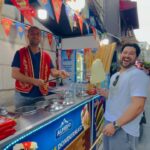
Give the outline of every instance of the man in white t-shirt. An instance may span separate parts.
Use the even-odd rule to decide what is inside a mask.
[[[142,71],[138,69],[134,66],[135,62],[139,55],[141,50],[137,44],[125,44],[122,48],[120,59],[121,68],[119,72],[116,73],[111,77],[110,84],[109,92],[106,92],[106,91],[102,89],[98,89],[99,94],[108,98],[106,101],[106,107],[104,116],[105,118],[105,124],[103,130],[103,144],[104,150],[136,150],[136,140],[139,135],[139,125],[144,108],[145,102],[147,98],[148,94],[149,86],[149,79],[147,75]]]

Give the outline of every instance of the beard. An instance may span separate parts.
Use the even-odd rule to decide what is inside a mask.
[[[134,66],[135,62],[136,61],[125,62],[123,59],[122,61],[121,59],[120,64],[123,68],[127,69],[133,66]]]
[[[41,43],[39,41],[31,40],[30,43],[31,46],[37,46]]]

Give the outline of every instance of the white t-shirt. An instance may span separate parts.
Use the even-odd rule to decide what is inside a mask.
[[[148,97],[148,91],[150,91],[149,86],[150,83],[149,78],[144,72],[140,70],[135,67],[131,67],[124,72],[120,74],[119,72],[115,73],[112,77],[110,82],[110,86],[108,99],[106,102],[105,119],[112,122],[117,120],[117,119],[121,117],[131,103],[131,97],[133,96],[137,96]],[[125,131],[127,133],[134,136],[138,137],[139,135],[139,123],[141,119],[142,113],[140,115],[135,118],[135,119],[123,126],[122,127]],[[113,83],[118,75],[119,75],[119,78],[117,83],[115,87],[113,84]]]

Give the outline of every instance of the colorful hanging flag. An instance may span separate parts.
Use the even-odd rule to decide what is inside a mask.
[[[3,6],[4,2],[4,0],[0,0],[0,6]]]
[[[87,30],[88,35],[90,33],[89,28],[89,26],[87,22],[84,22]]]
[[[85,19],[89,18],[89,9],[87,4],[85,2],[85,6],[81,12],[81,15],[83,19]]]
[[[65,7],[66,13],[68,17],[69,23],[72,31],[73,31],[74,21],[74,13],[71,8],[66,5]]]
[[[96,30],[94,26],[91,26],[93,33],[93,35],[96,41]]]
[[[49,1],[47,0],[38,0],[38,1],[43,3],[44,5]]]
[[[38,0],[40,4],[41,3],[42,3],[44,7],[47,11],[49,15],[53,20],[54,18],[54,14],[53,16],[52,8],[51,4],[49,0]]]
[[[3,27],[6,35],[8,36],[10,34],[10,30],[13,23],[13,21],[9,19],[5,18],[4,17],[1,21]]]
[[[44,38],[45,36],[45,32],[43,31],[41,31],[41,37]]]
[[[71,57],[73,50],[71,49],[67,50],[66,49],[66,54],[69,61],[71,58]]]
[[[0,0],[0,21],[1,23],[2,15],[2,9],[4,4],[4,0]]]
[[[53,35],[50,33],[47,34],[48,41],[50,46],[52,46],[53,39]]]
[[[21,39],[22,39],[23,36],[25,32],[25,25],[19,22],[16,22],[16,28]]]
[[[85,48],[84,51],[84,56],[92,50],[89,48]]]
[[[83,32],[83,21],[81,17],[81,15],[80,17],[77,13],[76,15],[78,19],[80,30],[82,34]]]
[[[90,23],[92,26],[96,26],[96,22],[94,17],[90,16]]]
[[[57,23],[59,23],[61,10],[62,6],[62,0],[52,0],[52,3],[54,10]]]
[[[10,1],[14,4],[13,5],[17,7],[17,8],[25,18],[25,20],[26,18],[28,22],[33,25],[33,19],[32,18],[37,16],[35,9],[31,6],[29,4],[29,0],[12,0]]]

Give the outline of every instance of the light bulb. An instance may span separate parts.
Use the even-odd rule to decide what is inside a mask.
[[[38,11],[38,15],[39,19],[44,20],[48,19],[47,18],[47,11],[44,9],[39,9]]]

